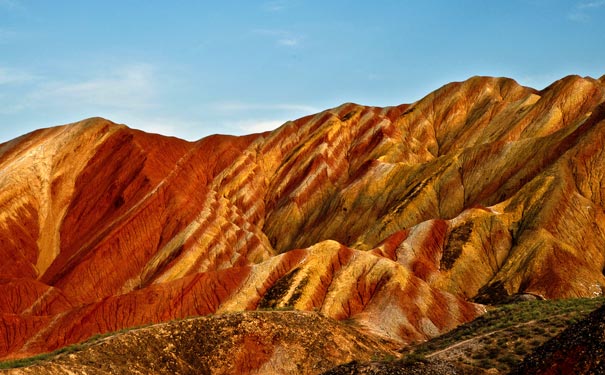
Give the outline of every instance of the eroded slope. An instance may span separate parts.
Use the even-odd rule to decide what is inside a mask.
[[[463,82],[449,84],[411,105],[381,108],[348,104],[288,123],[273,132],[242,137],[212,136],[193,143],[132,130],[99,118],[39,131],[0,145],[0,357],[20,357],[57,348],[101,332],[200,314],[283,307],[318,311],[334,319],[350,319],[362,329],[398,345],[435,336],[477,316],[484,309],[467,301],[494,302],[523,291],[549,298],[602,295],[605,261],[605,152],[605,89],[602,80],[569,76],[538,92],[505,78],[475,77]]]

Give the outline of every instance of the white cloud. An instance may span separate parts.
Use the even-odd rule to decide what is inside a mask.
[[[10,115],[18,113],[23,111],[27,109],[27,108],[26,104],[19,102],[10,102],[8,98],[7,99],[5,95],[0,95],[0,102],[1,100],[0,109],[0,114],[5,115]]]
[[[271,37],[277,45],[287,47],[294,47],[299,46],[304,39],[303,35],[298,35],[286,30],[270,29],[254,29],[253,33],[264,36]]]
[[[284,0],[276,0],[272,1],[268,1],[266,2],[262,5],[262,9],[269,12],[276,12],[281,11],[287,8],[288,6],[288,2]]]
[[[237,134],[243,134],[258,133],[276,129],[287,121],[311,114],[318,113],[320,110],[315,107],[305,104],[285,103],[253,103],[233,101],[210,103],[208,109],[209,113],[215,112],[217,118],[222,118],[218,124],[225,129],[229,129]]]
[[[0,114],[7,115],[17,114],[27,109],[28,105],[27,100],[24,99],[24,93],[31,89],[36,83],[39,78],[27,71],[13,68],[0,66]]]
[[[258,119],[227,121],[221,121],[215,124],[219,126],[210,126],[201,121],[199,122],[186,121],[179,118],[144,116],[133,115],[126,113],[116,113],[109,116],[110,120],[124,124],[131,128],[167,136],[173,136],[190,141],[196,141],[211,134],[228,132],[237,135],[244,135],[274,130],[286,122],[282,120]]]
[[[583,1],[577,4],[573,10],[568,14],[568,18],[572,21],[580,23],[588,23],[591,19],[591,12],[595,12],[599,8],[605,7],[605,0],[590,0],[588,1]]]
[[[370,73],[367,75],[367,79],[371,81],[378,81],[383,79],[383,77],[379,74],[374,73]]]
[[[148,119],[142,118],[134,118],[128,115],[124,116],[116,115],[120,118],[110,119],[113,121],[117,121],[126,125],[131,128],[137,129],[149,133],[154,133],[163,135],[168,136],[177,136],[178,133],[176,125],[170,125],[174,123],[173,121],[157,119],[157,118]]]
[[[285,123],[285,121],[279,120],[246,120],[244,121],[236,121],[234,124],[235,127],[243,132],[243,134],[260,133],[262,132],[274,130],[280,126]]]
[[[577,11],[569,14],[568,18],[572,21],[581,23],[585,23],[589,21],[590,19],[591,18],[587,15],[581,12],[577,12]]]
[[[585,1],[580,3],[577,7],[580,9],[584,9],[597,8],[605,6],[605,0],[596,0],[594,1]]]
[[[28,72],[20,70],[10,68],[0,67],[0,85],[15,84],[19,84],[32,81],[36,78],[34,75]]]
[[[116,111],[107,115],[110,120],[124,124],[129,127],[147,132],[176,137],[190,141],[195,141],[207,136],[221,131],[220,129],[210,126],[203,121],[186,120],[179,116],[163,115],[165,114],[154,115],[147,112],[140,112]]]
[[[229,112],[252,111],[258,110],[267,111],[279,111],[302,112],[308,114],[319,112],[317,108],[312,106],[301,104],[290,104],[286,103],[282,104],[260,104],[256,103],[234,102],[221,102],[212,104],[212,108],[219,111]]]
[[[97,108],[120,109],[142,109],[150,106],[155,90],[153,79],[153,68],[147,64],[136,64],[121,67],[101,75],[76,82],[58,81],[48,81],[42,84],[33,92],[29,96],[29,101],[33,104],[50,104],[61,107],[90,106]]]
[[[227,121],[219,119],[192,119],[187,115],[182,115],[182,109],[176,108],[169,111],[163,96],[161,77],[153,65],[141,63],[110,66],[96,71],[79,72],[74,68],[70,75],[53,77],[36,74],[6,66],[0,66],[0,123],[6,124],[25,115],[32,127],[44,127],[67,123],[95,116],[100,116],[121,124],[147,132],[173,136],[192,141],[214,133],[223,133],[228,127],[219,127]]]
[[[0,7],[11,10],[19,10],[23,9],[23,5],[20,1],[16,0],[0,0]]]
[[[591,19],[591,17],[590,16],[583,13],[572,13],[571,15],[570,13],[569,19],[575,22],[584,23],[588,23]]]
[[[282,38],[284,39],[280,39],[276,42],[280,45],[291,47],[296,46],[299,44],[299,39],[295,38]]]
[[[157,82],[152,65],[147,64],[130,64],[110,68],[102,72],[90,73],[86,74],[79,80],[71,78],[74,74],[65,78],[52,78],[9,67],[0,67],[0,115],[37,117],[33,114],[44,114],[46,119],[69,119],[73,121],[94,116],[101,116],[117,122],[125,122],[133,115],[138,113],[153,114],[157,113]],[[173,128],[154,124],[156,132],[172,132]]]
[[[17,33],[13,31],[5,29],[0,29],[0,44],[5,44],[10,42],[14,40],[17,35]]]

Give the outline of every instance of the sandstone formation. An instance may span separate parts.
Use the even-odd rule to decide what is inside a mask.
[[[365,332],[398,346],[437,335],[481,314],[483,307],[472,302],[494,303],[521,292],[547,298],[600,295],[605,284],[605,82],[571,75],[540,91],[521,86],[511,79],[480,77],[446,85],[413,104],[382,108],[348,104],[287,123],[275,131],[241,137],[213,136],[194,142],[144,133],[98,118],[34,132],[0,146],[0,358],[15,358],[52,350],[103,332],[190,316],[248,310],[289,308],[317,311],[327,317],[349,322]]]

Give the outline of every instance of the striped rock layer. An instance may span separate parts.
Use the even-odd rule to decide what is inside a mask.
[[[351,322],[366,332],[399,345],[435,336],[477,316],[484,308],[469,301],[492,303],[517,293],[532,293],[548,298],[601,295],[605,282],[605,80],[569,76],[540,91],[525,87],[508,78],[477,77],[444,86],[414,104],[383,108],[348,104],[290,122],[274,131],[242,137],[213,136],[194,142],[140,132],[99,118],[33,132],[0,146],[0,358],[14,358],[51,350],[107,331],[190,316],[248,310],[289,308],[317,311],[326,317]]]

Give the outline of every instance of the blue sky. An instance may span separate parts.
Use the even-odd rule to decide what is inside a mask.
[[[463,80],[474,75],[509,76],[526,85],[540,89],[569,73],[599,77],[605,73],[605,0],[410,1],[298,0],[236,1],[54,1],[0,0],[0,143],[35,129],[101,116],[143,130],[194,140],[213,133],[244,134],[275,128],[284,122],[347,102],[381,106],[413,102],[447,82]]]

